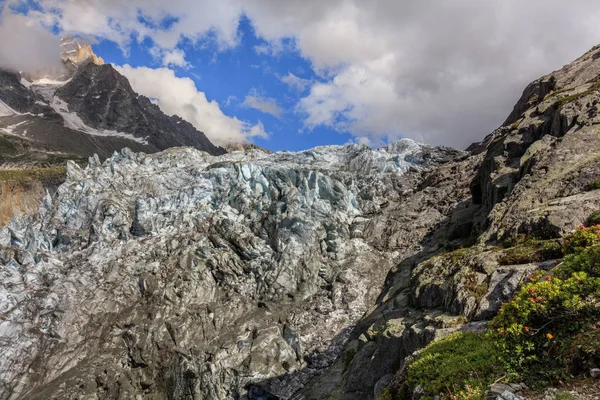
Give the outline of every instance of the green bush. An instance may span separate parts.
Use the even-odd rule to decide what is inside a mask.
[[[503,256],[498,258],[498,263],[501,265],[510,265],[530,263],[562,258],[563,254],[562,246],[557,242],[553,240],[549,241],[529,240],[523,244],[515,247],[511,247],[506,250]]]
[[[456,333],[428,345],[413,359],[407,359],[406,379],[397,393],[398,398],[411,398],[414,388],[420,385],[424,390],[424,398],[430,398],[442,394],[442,398],[461,399],[482,399],[490,384],[502,377],[507,381],[524,381],[534,388],[540,388],[549,382],[563,381],[577,373],[586,372],[592,367],[600,365],[600,227],[581,227],[565,238],[565,248],[569,253],[560,264],[550,271],[538,271],[528,278],[510,302],[502,305],[498,315],[488,324],[488,333]],[[510,250],[517,254],[536,254],[540,257],[554,257],[562,253],[563,249],[557,241],[529,241]],[[396,398],[394,390],[385,393],[385,399]]]
[[[600,226],[593,226],[589,227],[581,226],[575,230],[576,231],[569,235],[565,237],[565,251],[568,253],[572,253],[580,251],[587,247],[594,246],[600,244]]]
[[[511,377],[519,375],[531,384],[542,384],[568,374],[568,368],[572,361],[558,356],[571,345],[574,336],[581,331],[589,330],[600,318],[600,262],[600,245],[566,257],[562,264],[554,269],[552,276],[539,272],[531,276],[529,282],[523,286],[513,300],[503,306],[490,325],[490,336],[500,348],[505,369]]]
[[[588,218],[586,222],[586,225],[589,227],[597,225],[600,225],[600,210],[596,211],[594,211]]]
[[[407,376],[399,397],[409,398],[416,386],[421,385],[424,390],[424,399],[430,399],[441,393],[452,398],[460,398],[481,399],[485,398],[485,391],[489,389],[489,385],[503,374],[498,348],[484,333],[477,333],[457,332],[430,344],[410,363],[407,369]]]
[[[511,248],[516,246],[526,241],[526,239],[525,235],[519,235],[517,236],[512,236],[505,239],[502,244],[502,247],[507,248]]]
[[[600,277],[600,246],[593,246],[584,249],[574,254],[567,255],[563,260],[560,266],[552,271],[554,276],[561,279],[566,279],[576,272],[584,272],[593,277]]]
[[[541,248],[539,249],[539,253],[542,261],[547,260],[558,259],[563,257],[563,249],[561,245],[556,241],[548,241],[543,243]]]
[[[599,365],[600,359],[600,327],[598,323],[596,326],[589,330],[579,333],[573,337],[571,341],[564,349],[560,355],[560,359],[562,360],[572,373],[585,373]]]
[[[592,181],[587,184],[586,189],[589,191],[593,190],[600,189],[600,179],[595,179],[597,180]]]

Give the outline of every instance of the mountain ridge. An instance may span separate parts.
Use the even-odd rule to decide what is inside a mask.
[[[6,141],[15,135],[29,142],[31,148],[40,151],[58,152],[80,156],[92,156],[97,153],[101,158],[105,158],[124,147],[129,147],[136,151],[155,152],[176,146],[192,146],[216,155],[225,153],[224,149],[213,145],[204,134],[177,116],[167,116],[147,98],[134,92],[127,79],[111,66],[95,55],[90,45],[78,38],[66,37],[61,40],[61,56],[64,66],[64,71],[39,71],[34,74],[22,74],[0,69],[0,131]]]

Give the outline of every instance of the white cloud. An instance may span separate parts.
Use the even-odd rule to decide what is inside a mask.
[[[226,106],[230,106],[230,105],[238,100],[236,95],[229,95],[226,100],[224,104]]]
[[[0,14],[0,60],[0,67],[18,71],[27,71],[32,72],[44,68],[62,68],[59,49],[60,39],[52,34],[41,26],[38,22],[20,15],[11,14],[6,7]]]
[[[175,50],[165,52],[163,56],[163,61],[162,59],[163,66],[174,66],[182,68],[186,68],[190,66],[189,65],[185,58],[185,51],[178,49],[173,49]]]
[[[260,44],[262,45],[258,45],[254,46],[254,49],[257,54],[262,55],[270,55],[272,51],[271,46],[270,46],[267,44]]]
[[[291,72],[288,72],[288,74],[279,78],[280,80],[291,88],[299,92],[304,91],[307,87],[311,85],[312,81],[308,79],[301,78],[295,75]]]
[[[252,89],[245,99],[241,105],[247,108],[252,108],[271,115],[279,119],[285,111],[279,106],[274,98],[265,97],[259,94],[256,89]]]
[[[212,142],[218,145],[223,145],[231,143],[247,142],[251,137],[268,137],[261,122],[254,125],[224,114],[216,101],[208,101],[205,94],[197,89],[193,81],[189,78],[178,78],[172,70],[165,68],[154,69],[145,67],[136,68],[126,65],[115,68],[121,73],[127,77],[135,91],[156,101],[163,112],[170,115],[176,114],[192,124],[199,130],[205,133]]]
[[[285,41],[283,37],[280,38],[272,38],[269,42],[254,46],[254,50],[257,54],[262,55],[278,56],[286,51],[295,51],[295,43],[292,41]]]
[[[184,51],[180,49],[166,50],[161,48],[157,46],[152,46],[148,51],[155,61],[160,62],[162,66],[169,67],[177,67],[186,69],[190,67],[190,64],[186,60],[186,55]]]
[[[32,12],[30,16],[59,24],[63,30],[114,40],[125,47],[131,38],[150,38],[162,49],[173,50],[182,37],[195,43],[213,38],[221,49],[239,45],[237,28],[242,14],[251,20],[257,35],[269,44],[255,49],[265,54],[275,54],[279,44],[287,43],[283,52],[294,48],[304,57],[312,62],[313,70],[323,81],[313,83],[309,94],[297,105],[309,127],[324,124],[359,137],[369,137],[375,141],[406,136],[441,144],[464,146],[488,133],[507,116],[523,88],[530,81],[571,61],[600,41],[600,11],[595,0],[568,2],[561,0],[455,0],[432,0],[421,2],[405,0],[383,0],[376,2],[364,0],[223,0],[216,2],[205,0],[175,0],[167,3],[157,0],[40,0],[44,14]],[[178,20],[166,29],[160,29],[160,21],[172,16]],[[140,13],[153,24],[139,22]]]

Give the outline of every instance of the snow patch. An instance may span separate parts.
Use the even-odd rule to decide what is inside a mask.
[[[27,88],[30,88],[32,85],[32,83],[23,78],[21,78],[20,83]]]
[[[109,130],[101,130],[93,128],[85,124],[85,122],[75,113],[69,111],[68,104],[55,95],[50,106],[59,114],[63,117],[65,127],[85,133],[95,136],[114,137],[119,137],[147,145],[149,143],[144,139],[136,137],[130,134]]]
[[[22,113],[20,113],[13,109],[5,103],[4,102],[0,100],[0,116],[22,115]]]
[[[69,82],[70,80],[64,80],[62,81],[45,77],[40,79],[33,82],[34,85],[41,85],[62,86]]]
[[[14,129],[18,127],[29,122],[30,121],[25,120],[16,124],[10,125],[1,129],[5,130],[7,133],[15,135]]]

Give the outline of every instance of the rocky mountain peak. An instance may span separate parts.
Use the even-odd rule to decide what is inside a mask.
[[[76,69],[85,63],[90,62],[99,65],[104,65],[104,60],[93,52],[92,46],[83,39],[70,36],[61,38],[60,45],[61,58],[66,67],[70,70]]]
[[[49,152],[57,152],[77,157],[98,155],[103,159],[125,147],[138,151],[150,153],[177,146],[192,146],[216,155],[226,153],[224,149],[213,145],[205,135],[188,122],[175,115],[169,116],[164,114],[159,107],[143,96],[138,95],[132,88],[128,80],[113,67],[94,54],[90,45],[80,38],[66,37],[61,40],[61,55],[65,68],[59,71],[40,71],[20,74],[10,71],[0,70],[0,136],[22,150],[6,162],[13,163],[31,159],[32,151],[36,156]]]

